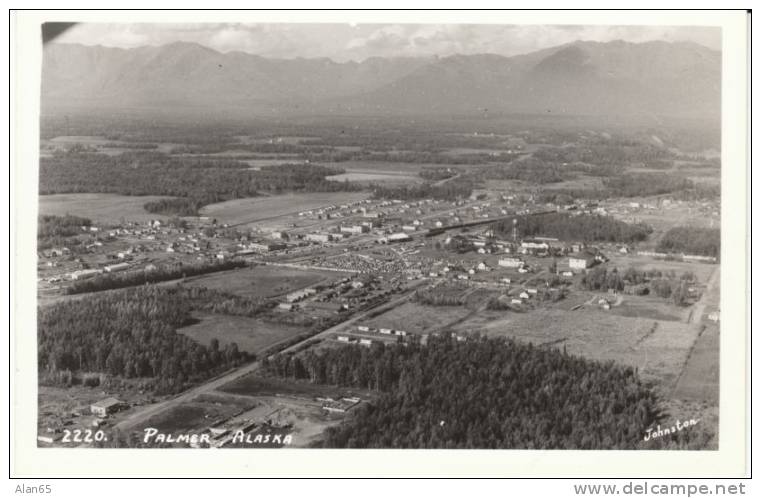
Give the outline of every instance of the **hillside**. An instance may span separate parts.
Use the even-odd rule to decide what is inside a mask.
[[[226,106],[252,110],[297,110],[307,113],[415,113],[434,114],[506,112],[607,115],[660,115],[718,117],[720,108],[721,54],[695,43],[632,43],[616,41],[607,43],[577,42],[514,57],[487,54],[450,56],[441,58],[373,58],[360,62],[337,63],[327,59],[269,59],[241,52],[220,53],[197,44],[180,42],[162,46],[121,49],[98,46],[51,44],[44,51],[42,90],[43,109],[51,109],[64,105],[86,108],[143,107],[174,108],[207,108]]]

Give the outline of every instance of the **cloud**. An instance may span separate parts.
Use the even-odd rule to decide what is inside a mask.
[[[512,56],[579,40],[602,41],[620,40],[639,42],[655,40],[674,41],[692,41],[720,50],[721,34],[719,28],[674,26],[499,25],[445,24],[260,24],[225,23],[162,24],[137,23],[123,24],[89,23],[78,25],[57,38],[56,42],[78,43],[129,48],[146,45],[160,45],[177,41],[195,42],[223,52],[242,51],[269,57],[285,58],[306,57],[327,57],[338,61],[361,60],[376,56],[422,56],[485,53]]]

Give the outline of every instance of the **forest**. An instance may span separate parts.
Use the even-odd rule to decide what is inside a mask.
[[[182,288],[170,288],[145,286],[113,293],[100,294],[84,299],[70,300],[38,308],[38,366],[41,383],[59,384],[71,381],[73,375],[94,373],[127,379],[146,378],[153,379],[152,388],[156,393],[175,393],[207,378],[251,359],[247,353],[238,350],[237,345],[232,343],[221,349],[217,340],[212,340],[208,346],[196,343],[184,335],[177,333],[177,329],[188,322],[193,301]]]
[[[657,247],[657,251],[671,253],[682,253],[690,255],[700,255],[720,258],[721,234],[720,228],[704,228],[683,226],[681,227],[674,227],[667,231],[661,239]]]
[[[407,448],[624,449],[637,447],[646,431],[658,418],[657,400],[653,391],[642,382],[634,369],[610,363],[601,363],[573,356],[554,349],[545,349],[503,338],[471,337],[463,343],[448,335],[430,336],[426,346],[412,343],[406,347],[378,344],[370,348],[351,346],[304,352],[299,355],[277,355],[263,362],[263,368],[272,375],[316,383],[370,389],[381,393],[378,398],[361,406],[341,424],[327,430],[319,446],[330,448]]]
[[[517,229],[520,237],[533,237],[538,236],[553,237],[568,241],[593,242],[631,243],[644,241],[653,229],[645,224],[631,224],[617,220],[611,217],[599,215],[573,215],[566,213],[551,213],[540,216],[526,216],[518,217]],[[494,227],[496,233],[503,237],[511,236],[513,227],[512,220],[497,222]]]
[[[596,267],[583,276],[579,284],[582,289],[593,291],[606,291],[611,290],[639,295],[655,295],[665,299],[669,299],[677,306],[685,305],[689,297],[689,286],[697,282],[694,273],[686,272],[678,277],[674,271],[662,272],[658,270],[641,270],[631,267],[624,272],[620,272],[617,268],[607,269],[603,267]]]
[[[465,305],[467,301],[466,287],[452,287],[448,288],[417,289],[413,296],[413,301],[422,304],[432,306],[458,306]]]
[[[133,271],[122,273],[103,273],[86,280],[76,281],[66,288],[66,294],[77,294],[115,289],[185,278],[192,276],[244,267],[246,263],[240,260],[229,260],[225,261],[202,262],[198,263],[169,265],[150,270],[140,271]]]
[[[51,215],[42,215],[38,216],[38,223],[37,240],[38,250],[48,249],[55,246],[66,245],[77,245],[81,242],[73,239],[83,233],[82,227],[89,227],[92,223],[90,219],[67,214],[63,216]]]
[[[96,153],[58,152],[51,157],[41,157],[39,194],[90,192],[97,193],[114,193],[126,195],[162,195],[185,198],[190,200],[149,204],[148,208],[166,215],[187,215],[194,207],[236,198],[257,196],[261,192],[277,193],[294,191],[305,192],[328,192],[357,190],[359,187],[352,183],[331,181],[324,177],[343,173],[342,169],[302,163],[263,167],[259,170],[248,169],[245,163],[229,160],[172,157],[162,153],[129,151],[116,156]]]
[[[655,173],[632,173],[603,179],[603,185],[608,191],[608,197],[640,197],[664,194],[686,190],[690,190],[694,188],[694,183],[688,179],[673,174]]]
[[[472,184],[468,181],[464,179],[459,179],[458,181],[448,182],[441,184],[436,184],[428,183],[420,185],[372,185],[371,189],[373,193],[373,197],[377,199],[390,199],[411,200],[424,199],[428,198],[441,200],[452,201],[469,197],[472,191]]]
[[[196,216],[202,205],[200,200],[182,197],[176,198],[169,198],[148,202],[143,205],[144,209],[148,212],[168,216]]]
[[[573,163],[577,162],[598,165],[611,165],[619,167],[640,164],[648,167],[659,166],[661,161],[673,158],[674,154],[662,147],[630,140],[623,142],[619,141],[615,143],[608,141],[601,143],[586,143],[578,145],[558,147],[542,147],[534,153],[534,157],[546,161],[560,163]]]
[[[529,157],[524,159],[516,160],[506,164],[502,164],[492,165],[473,171],[472,175],[478,179],[509,180],[519,180],[531,183],[542,184],[547,184],[560,182],[572,176],[567,170],[559,165],[543,161],[533,157]]]
[[[425,180],[432,181],[439,181],[447,179],[452,177],[461,172],[456,169],[449,167],[435,167],[429,166],[421,169],[418,173],[419,176]]]

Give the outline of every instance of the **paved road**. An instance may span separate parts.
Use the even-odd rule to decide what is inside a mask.
[[[171,398],[145,407],[129,415],[124,419],[114,425],[114,429],[124,432],[129,432],[138,427],[153,416],[171,408],[190,401],[199,395],[213,391],[241,377],[256,371],[260,366],[261,362],[257,361],[237,368],[229,372]],[[305,342],[317,339],[323,339],[337,332],[343,328],[365,318],[372,313],[377,312],[384,307],[391,308],[399,305],[411,297],[414,292],[425,281],[418,281],[411,284],[408,288],[408,292],[390,301],[385,302],[357,314],[345,321],[340,323],[283,350],[282,352],[290,352],[302,346]]]

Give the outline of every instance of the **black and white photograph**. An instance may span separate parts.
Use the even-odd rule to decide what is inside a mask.
[[[88,449],[107,459],[123,450],[170,449],[265,459],[289,449],[307,455],[327,449],[436,450],[468,450],[573,450],[678,455],[718,454],[729,439],[723,404],[737,395],[738,417],[745,414],[745,226],[738,225],[740,245],[726,247],[726,219],[745,220],[745,211],[727,212],[725,177],[744,178],[747,159],[741,149],[728,164],[722,91],[727,79],[721,24],[600,24],[592,15],[584,22],[511,22],[509,12],[491,22],[470,22],[465,15],[446,23],[366,18],[362,21],[275,22],[251,12],[236,22],[143,22],[46,20],[38,24],[38,117],[32,192],[17,210],[36,238],[26,250],[34,265],[36,302],[27,302],[33,321],[15,327],[36,345],[30,365],[35,401],[25,442],[40,452],[66,449],[71,458]],[[732,205],[746,209],[743,183]],[[733,358],[721,354],[726,341],[732,341]],[[741,313],[724,314],[728,302]]]

